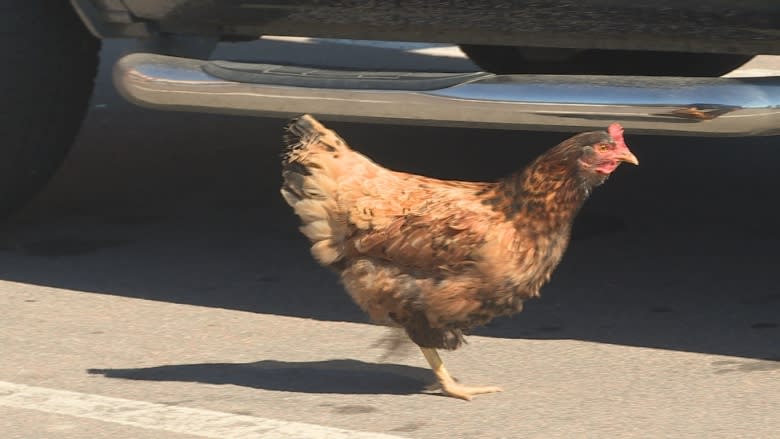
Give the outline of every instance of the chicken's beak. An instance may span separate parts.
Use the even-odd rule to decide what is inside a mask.
[[[639,166],[639,161],[637,157],[627,149],[625,151],[621,151],[615,158],[618,160],[629,163]]]

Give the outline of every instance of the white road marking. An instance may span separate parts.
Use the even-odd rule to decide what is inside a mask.
[[[323,38],[280,36],[264,35],[262,39],[267,40],[293,42],[303,44],[315,44],[320,43],[372,47],[395,50],[403,52],[432,56],[466,59],[466,55],[454,44],[399,41],[364,40],[339,39]],[[768,55],[759,55],[743,66],[723,76],[736,78],[744,77],[779,76],[780,72],[777,67],[780,56]]]
[[[91,419],[141,428],[187,434],[201,437],[225,439],[238,438],[286,439],[401,439],[398,436],[333,428],[319,425],[277,420],[201,409],[175,406],[39,387],[0,381],[0,406],[4,406]]]
[[[740,68],[729,73],[723,76],[726,77],[738,78],[743,77],[755,77],[776,76],[780,73],[777,69],[759,68]]]
[[[408,42],[396,41],[362,40],[338,39],[300,37],[278,36],[262,36],[263,40],[292,42],[306,44],[314,44],[321,43],[345,45],[390,49],[405,52],[441,57],[462,58],[467,58],[457,45],[437,43]]]

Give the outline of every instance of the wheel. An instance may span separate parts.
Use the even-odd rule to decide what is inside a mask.
[[[64,158],[78,131],[87,108],[97,67],[100,42],[90,34],[67,1],[35,0],[5,0],[0,7],[0,55],[5,61],[0,73],[0,218],[4,218],[23,205],[42,188]]]
[[[604,50],[552,49],[504,46],[460,45],[461,50],[479,67],[489,72],[500,74],[523,73],[618,75],[664,76],[719,76],[729,72],[750,60],[753,56],[745,55],[648,51]]]

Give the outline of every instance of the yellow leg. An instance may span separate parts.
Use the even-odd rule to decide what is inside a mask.
[[[441,385],[442,392],[446,395],[466,400],[471,400],[475,395],[489,393],[500,392],[503,390],[499,387],[491,386],[473,387],[465,386],[458,383],[453,379],[445,367],[437,351],[432,348],[420,348],[422,352]]]

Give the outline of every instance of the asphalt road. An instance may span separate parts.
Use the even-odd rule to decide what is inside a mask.
[[[0,231],[0,438],[123,438],[252,437],[249,431],[266,431],[267,437],[371,437],[353,432],[375,432],[411,438],[734,437],[771,438],[780,430],[780,267],[779,138],[668,138],[626,135],[627,142],[642,162],[639,168],[623,166],[592,197],[579,217],[570,250],[540,299],[528,303],[522,315],[497,321],[477,332],[464,349],[445,355],[449,369],[466,383],[501,385],[506,391],[465,402],[420,392],[433,378],[420,354],[412,349],[387,359],[378,343],[387,332],[369,324],[330,274],[312,262],[293,216],[278,194],[278,155],[284,120],[157,112],[132,107],[113,92],[106,69],[119,49],[108,47],[89,115],[74,151],[46,191]],[[492,179],[515,169],[566,136],[561,134],[333,123],[352,145],[392,168],[452,179]],[[424,54],[365,47],[357,60],[373,63],[415,63]],[[269,43],[267,57],[309,52],[330,60],[314,45],[290,42]],[[436,61],[453,68],[471,68],[463,59],[445,56]],[[780,63],[769,58],[758,68],[779,70]],[[243,54],[245,49],[225,47],[220,54]],[[295,434],[282,436],[280,428],[299,428]]]

